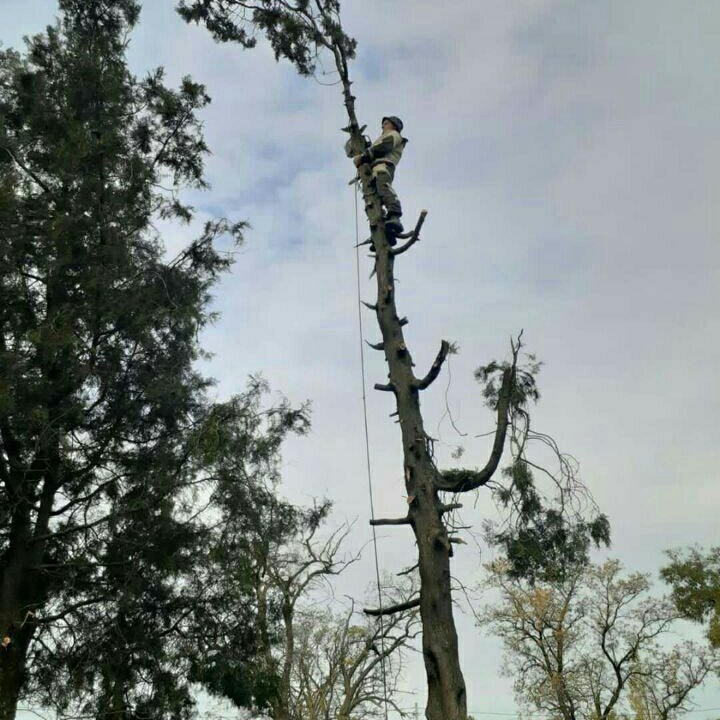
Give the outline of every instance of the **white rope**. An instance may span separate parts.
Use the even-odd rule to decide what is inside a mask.
[[[361,301],[359,230],[358,203],[359,178],[354,184],[355,208],[355,231],[358,319],[360,343],[360,357],[365,440],[366,459],[371,520],[375,521],[368,424],[365,369],[364,340]],[[383,621],[383,615],[379,614],[379,618],[381,638],[381,666],[384,696],[384,708],[385,720],[388,720],[388,704],[387,683],[385,663],[385,643]],[[372,531],[379,610],[382,611],[382,594],[379,570],[379,565],[376,526],[372,523]]]

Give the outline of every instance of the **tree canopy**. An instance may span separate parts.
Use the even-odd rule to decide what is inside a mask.
[[[532,582],[513,576],[506,562],[499,561],[488,566],[490,585],[499,591],[499,600],[488,605],[480,615],[480,622],[503,640],[507,672],[512,678],[517,699],[524,706],[569,720],[592,717],[603,720],[633,713],[648,720],[672,720],[688,709],[692,692],[718,664],[717,655],[691,642],[670,642],[677,613],[668,599],[651,596],[649,578],[641,573],[625,573],[618,561],[608,561],[600,565],[581,564],[560,580]]]
[[[661,576],[672,588],[672,597],[679,611],[684,617],[699,623],[706,623],[708,640],[715,648],[720,648],[720,547],[714,547],[704,552],[700,549],[674,550],[669,552],[670,563],[661,569]]]
[[[177,198],[183,187],[203,187],[203,157],[207,151],[197,113],[210,101],[203,87],[186,77],[176,91],[165,86],[161,69],[139,81],[129,73],[125,60],[127,37],[137,19],[140,5],[130,0],[62,1],[60,22],[28,41],[26,54],[6,50],[0,54],[0,316],[0,554],[0,631],[6,642],[0,658],[0,717],[12,717],[19,695],[37,682],[49,682],[40,670],[43,655],[54,648],[48,637],[71,627],[71,617],[85,622],[94,648],[109,641],[102,627],[93,623],[93,606],[112,598],[115,621],[142,640],[145,626],[136,615],[140,597],[148,614],[165,612],[171,580],[191,562],[195,537],[186,502],[213,414],[205,398],[210,382],[194,368],[201,351],[197,335],[212,317],[209,305],[212,286],[230,264],[229,254],[219,252],[214,241],[225,233],[239,242],[243,225],[220,220],[206,224],[203,234],[178,256],[168,261],[152,220],[159,216],[187,221],[193,212]],[[117,702],[115,680],[106,680],[106,694]],[[139,586],[146,574],[154,577],[152,588]]]

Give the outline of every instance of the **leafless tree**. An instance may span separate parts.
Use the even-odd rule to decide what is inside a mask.
[[[419,619],[416,610],[406,610],[386,619],[358,618],[353,605],[343,616],[329,611],[303,612],[298,615],[295,629],[296,643],[292,675],[292,720],[355,720],[385,717],[386,707],[405,715],[397,701],[398,684],[403,667],[403,653],[418,632]]]
[[[284,539],[275,542],[260,534],[253,541],[254,566],[252,572],[258,607],[257,630],[260,646],[260,656],[267,672],[279,678],[278,689],[271,699],[271,715],[274,720],[291,720],[294,716],[292,709],[293,687],[293,670],[296,659],[296,614],[299,602],[332,576],[337,575],[357,560],[357,556],[345,556],[342,545],[350,529],[343,525],[321,538],[321,528],[329,507],[323,507],[306,522],[298,524],[296,533],[290,540]],[[274,642],[271,616],[274,605],[279,605],[282,621],[282,634],[279,642]]]
[[[401,652],[415,636],[417,624],[416,613],[411,609],[379,621],[368,618],[358,625],[353,602],[349,612],[340,615],[328,609],[316,610],[319,601],[326,605],[332,593],[330,578],[339,574],[358,559],[357,555],[347,555],[342,547],[350,528],[344,524],[323,536],[321,523],[325,518],[326,509],[322,506],[312,522],[298,524],[296,535],[288,541],[268,542],[258,535],[254,544],[255,559],[253,578],[258,606],[258,629],[262,661],[268,674],[278,676],[278,688],[271,700],[270,714],[273,720],[347,720],[363,717],[374,717],[387,698],[390,705],[396,707],[394,699],[401,667]],[[271,618],[274,606],[279,606],[282,622],[280,637],[273,637]]]

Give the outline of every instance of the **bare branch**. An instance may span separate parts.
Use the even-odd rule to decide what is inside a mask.
[[[429,371],[424,378],[420,380],[416,380],[413,384],[415,388],[422,390],[426,389],[436,379],[439,374],[446,357],[450,349],[450,342],[443,340],[439,351],[434,362]]]
[[[497,405],[497,422],[493,447],[489,458],[484,468],[478,471],[447,471],[437,476],[435,481],[436,489],[456,493],[470,491],[487,484],[495,472],[502,456],[509,422],[509,414],[517,364],[517,354],[518,350],[514,348],[512,365],[505,369]]]
[[[395,386],[391,383],[384,384],[376,383],[373,388],[379,391],[389,392],[393,392],[395,390]]]
[[[393,256],[400,255],[410,248],[413,244],[419,240],[419,234],[423,224],[427,215],[427,210],[423,209],[421,212],[414,230],[410,233],[397,235],[397,237],[402,239],[406,237],[410,237],[408,241],[399,247],[391,249],[389,253]]]
[[[45,193],[52,194],[51,188],[30,168],[25,164],[6,146],[0,146],[10,157],[16,165],[22,169]]]
[[[410,518],[406,516],[401,518],[381,518],[373,520],[370,520],[370,526],[396,525],[402,525],[411,524]]]
[[[442,505],[438,508],[440,513],[445,513],[460,509],[464,506],[460,503],[452,503],[450,504]]]
[[[377,609],[364,609],[365,614],[376,617],[380,616],[389,615],[408,610],[420,606],[420,598],[418,597],[409,601]]]

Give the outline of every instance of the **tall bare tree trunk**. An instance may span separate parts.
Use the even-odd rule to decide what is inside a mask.
[[[397,313],[394,273],[394,260],[416,242],[426,214],[422,212],[414,231],[403,237],[405,244],[391,247],[384,227],[381,203],[374,186],[370,166],[362,165],[359,171],[366,216],[371,230],[371,243],[375,250],[375,272],[377,283],[377,303],[368,306],[375,311],[383,342],[373,347],[383,351],[389,368],[388,383],[375,385],[375,389],[394,393],[402,438],[404,477],[409,506],[407,517],[388,521],[378,520],[376,524],[410,524],[418,546],[418,563],[421,585],[419,603],[422,626],[422,644],[428,691],[426,714],[427,720],[467,720],[466,688],[459,658],[457,634],[453,617],[450,568],[452,545],[442,518],[446,510],[438,491],[456,489],[445,485],[432,459],[430,440],[424,429],[419,395],[435,380],[450,349],[449,343],[443,340],[435,361],[425,376],[418,379],[413,370],[414,364],[403,334],[404,319]],[[493,474],[502,453],[507,425],[507,400],[515,366],[505,376],[498,411],[498,423],[492,457],[478,480],[481,485]],[[343,81],[345,104],[350,122],[346,130],[350,135],[354,151],[360,155],[366,147],[355,113],[345,59],[337,53],[336,60]],[[382,613],[394,611],[390,607]]]
[[[420,408],[419,393],[423,384],[431,382],[439,370],[449,346],[443,341],[440,353],[429,373],[429,379],[419,380],[414,375],[412,358],[403,335],[403,324],[397,312],[395,298],[394,259],[401,246],[394,250],[390,247],[383,224],[381,203],[373,186],[370,168],[364,164],[359,171],[367,217],[372,233],[371,238],[375,251],[375,267],[377,283],[377,299],[374,308],[382,336],[382,346],[389,369],[389,382],[385,385],[375,385],[377,389],[392,392],[395,397],[402,438],[405,483],[409,505],[407,521],[412,527],[418,544],[421,586],[419,603],[422,624],[423,654],[428,683],[428,701],[426,710],[427,720],[465,720],[467,716],[465,684],[459,661],[457,636],[452,611],[449,559],[451,546],[442,518],[443,509],[434,481],[437,471],[431,457]],[[347,84],[345,94],[346,104],[351,122],[349,130],[358,155],[364,150],[364,142],[354,114],[354,101]]]
[[[401,239],[408,241],[397,247],[390,247],[384,226],[381,203],[368,165],[361,165],[359,175],[375,256],[377,300],[370,306],[376,313],[383,341],[374,347],[384,352],[389,370],[389,382],[375,386],[380,390],[394,393],[402,437],[404,477],[409,504],[407,517],[376,524],[411,524],[418,545],[421,591],[416,601],[395,606],[394,611],[419,606],[423,633],[423,652],[428,684],[427,720],[467,720],[465,684],[459,661],[457,636],[452,611],[450,561],[452,546],[443,518],[444,508],[439,492],[464,492],[486,484],[495,471],[503,450],[508,422],[508,409],[515,378],[517,354],[512,365],[505,366],[497,406],[498,421],[491,456],[484,468],[478,472],[470,471],[461,478],[444,477],[434,465],[429,438],[424,430],[418,395],[435,380],[450,349],[450,344],[443,340],[435,362],[423,378],[415,377],[411,355],[403,335],[404,320],[397,315],[393,261],[417,241],[424,217],[422,213],[414,232]],[[343,32],[339,0],[313,0],[309,2],[249,3],[242,0],[189,0],[181,13],[186,20],[205,23],[217,39],[238,41],[245,47],[253,47],[257,30],[267,34],[277,56],[290,59],[304,76],[312,73],[317,52],[324,49],[332,53],[342,87],[349,123],[345,130],[350,136],[349,147],[354,155],[361,155],[365,150],[363,131],[357,120],[348,66],[355,53],[355,41]],[[380,608],[375,614],[389,614],[394,608]]]

